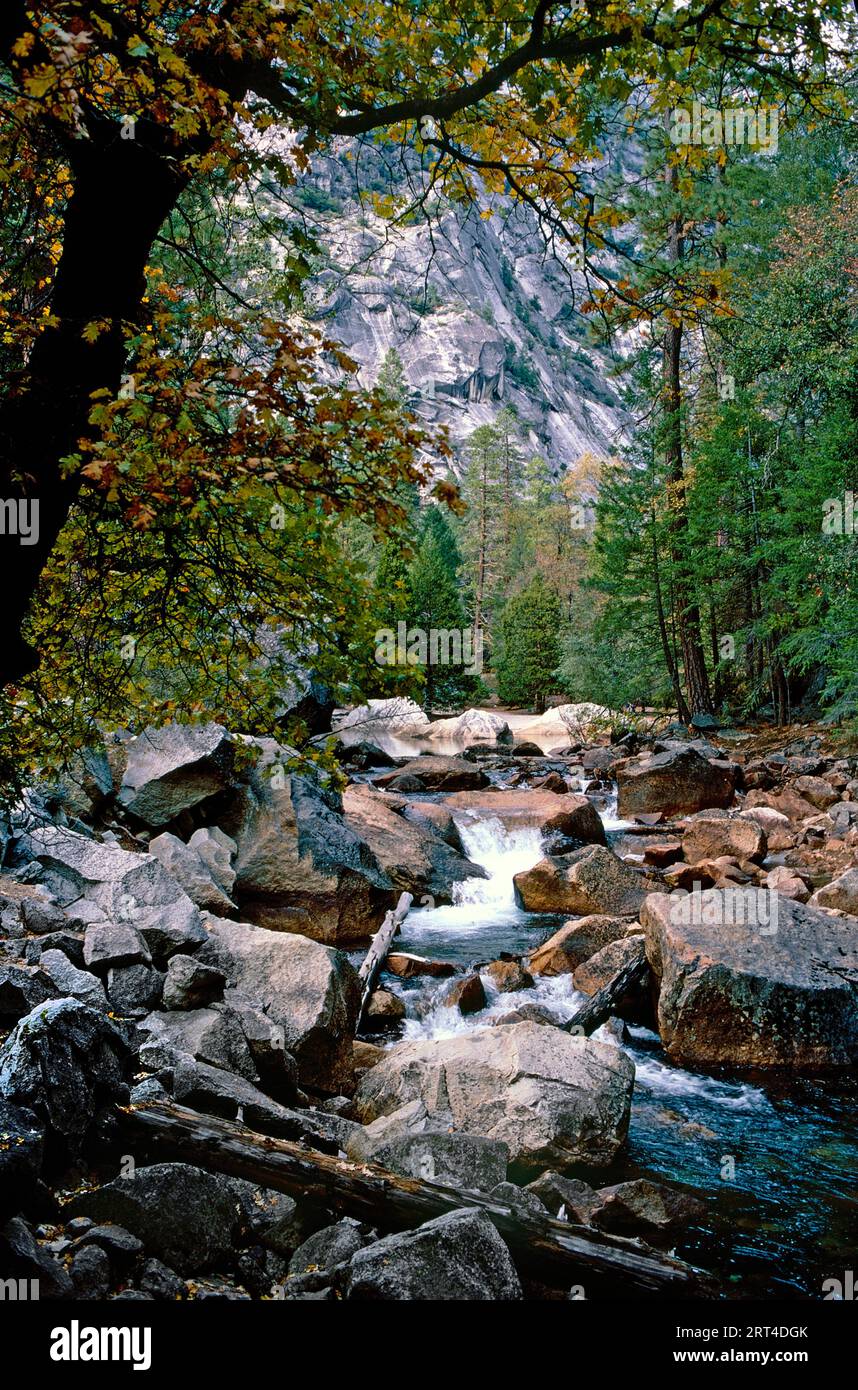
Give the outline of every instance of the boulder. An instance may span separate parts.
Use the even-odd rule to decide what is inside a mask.
[[[421,736],[431,741],[450,741],[464,745],[475,743],[495,744],[505,746],[511,744],[513,737],[506,720],[501,716],[490,711],[473,708],[465,711],[460,715],[445,719],[433,721],[421,732]]]
[[[151,963],[151,957],[144,939],[135,927],[126,922],[103,922],[87,927],[84,942],[84,960],[86,965],[105,974],[113,966]]]
[[[636,958],[643,937],[639,932],[611,941],[584,962],[577,966],[573,975],[573,981],[575,988],[590,997],[606,985],[629,963]],[[627,1001],[618,1001],[616,1011],[625,1018],[627,1012],[623,1006]],[[636,996],[642,992],[638,988]]]
[[[401,978],[415,978],[423,976],[434,978],[446,978],[456,974],[456,966],[452,963],[426,958],[409,953],[393,952],[388,955],[385,964],[385,970]]]
[[[141,963],[111,967],[107,976],[107,993],[112,1009],[121,1016],[129,1018],[141,1017],[160,1004],[164,976],[149,965]]]
[[[553,792],[535,789],[527,790],[507,789],[491,787],[483,791],[470,791],[453,793],[445,799],[445,806],[454,812],[474,812],[482,816],[490,815],[497,818],[508,830],[533,826],[541,829],[543,835],[564,834],[582,842],[605,844],[605,833],[598,813],[586,797],[576,793],[568,793],[562,796]]]
[[[392,1114],[380,1117],[365,1127],[357,1127],[347,1142],[346,1153],[357,1162],[371,1162],[401,1175],[473,1190],[486,1190],[505,1180],[509,1153],[505,1143],[441,1127],[442,1116],[431,1117],[420,1100],[408,1104]]]
[[[809,802],[819,810],[824,811],[840,800],[840,792],[834,789],[830,783],[822,777],[805,775],[797,777],[792,785],[802,798]]]
[[[7,1030],[40,1004],[59,995],[59,991],[49,974],[37,967],[23,967],[11,964],[2,964],[0,968],[0,1030]]]
[[[796,841],[796,835],[787,816],[771,807],[763,806],[748,806],[739,813],[739,820],[752,820],[765,831],[769,853],[776,853],[792,848]]]
[[[0,1094],[12,1104],[34,1111],[50,1128],[52,1139],[63,1140],[70,1155],[77,1153],[101,1106],[114,1101],[126,1102],[128,1093],[124,1078],[130,1051],[121,1032],[105,1015],[69,997],[45,1002],[21,1019],[0,1050]]]
[[[714,807],[729,807],[733,802],[739,773],[734,764],[710,760],[689,746],[653,754],[649,752],[620,762],[616,769],[618,788],[618,814],[623,817],[660,812],[666,816],[691,813]]]
[[[386,1052],[380,1063],[362,1076],[355,1098],[355,1112],[364,1123],[397,1109],[411,1100],[422,1100],[430,1114],[450,1112],[456,1129],[507,1143],[513,1167],[523,1172],[576,1163],[609,1163],[623,1144],[627,1132],[634,1066],[619,1049],[528,1022],[497,1028],[481,1028],[440,1041],[400,1043]]]
[[[766,887],[777,892],[780,896],[801,902],[805,902],[811,897],[811,891],[804,879],[792,869],[786,866],[778,866],[766,874],[765,883]]]
[[[45,1131],[44,1124],[33,1111],[0,1097],[0,1224],[15,1213],[26,1209],[37,1192],[42,1165]]]
[[[375,779],[375,786],[384,787],[404,777],[415,777],[423,791],[452,792],[485,788],[489,785],[488,775],[465,758],[440,755],[419,756],[396,771],[385,774]]]
[[[72,915],[83,911],[83,920],[95,926],[125,927],[143,937],[146,949],[137,944],[131,955],[122,958],[126,963],[163,953],[170,954],[179,949],[191,949],[204,938],[198,909],[154,856],[126,851],[57,826],[45,826],[25,836],[27,853],[39,866],[40,879]],[[99,955],[99,964],[109,965],[107,955]]]
[[[671,1239],[678,1233],[699,1222],[706,1215],[706,1206],[698,1199],[680,1189],[672,1188],[642,1178],[601,1189],[597,1192],[598,1203],[592,1211],[589,1220],[594,1227],[608,1233],[625,1236],[640,1236],[651,1242]]]
[[[469,860],[434,827],[426,815],[422,820],[402,814],[406,804],[401,798],[390,796],[367,786],[353,785],[343,794],[343,806],[346,822],[369,847],[397,893],[407,891],[418,897],[428,893],[439,903],[451,902],[451,884],[473,877],[486,877],[485,869]],[[445,808],[431,807],[443,813]]]
[[[811,899],[811,905],[832,909],[858,917],[858,869],[852,867],[816,890]]]
[[[127,764],[117,799],[127,812],[150,827],[159,828],[170,824],[181,812],[195,807],[226,789],[231,781],[234,753],[234,743],[228,731],[217,723],[190,725],[175,723],[159,728],[148,728],[125,744]]]
[[[766,834],[760,825],[748,819],[709,815],[698,815],[688,823],[682,837],[682,848],[686,863],[695,864],[705,860],[714,860],[721,856],[730,856],[740,860],[762,861],[766,854],[767,842]]]
[[[218,1008],[201,1008],[179,1012],[157,1012],[150,1014],[140,1026],[148,1038],[194,1058],[243,1077],[250,1082],[256,1082],[257,1075],[251,1054],[238,1017],[232,1010],[222,1006]]]
[[[64,1210],[70,1216],[87,1216],[98,1222],[111,1222],[123,1227],[141,1240],[147,1254],[163,1260],[169,1267],[187,1275],[212,1267],[231,1254],[235,1229],[238,1223],[239,1207],[229,1180],[184,1163],[162,1163],[136,1169],[132,1175],[118,1178],[102,1187],[72,1198]]]
[[[406,1014],[405,1004],[399,996],[387,990],[375,989],[371,996],[364,1015],[364,1026],[367,1031],[381,1031],[398,1026]]]
[[[792,787],[783,787],[777,792],[751,790],[746,797],[746,810],[763,808],[778,811],[793,825],[798,824],[818,814],[818,809]]]
[[[409,697],[393,697],[385,699],[370,699],[366,705],[355,708],[336,723],[336,732],[347,729],[360,730],[361,735],[377,737],[383,734],[423,737],[430,723],[428,714]]]
[[[163,1005],[166,1010],[188,1010],[203,1007],[222,998],[226,979],[223,972],[186,955],[176,955],[169,962],[163,989]]]
[[[537,1198],[552,1215],[558,1216],[562,1210],[566,1219],[578,1224],[589,1224],[592,1213],[599,1205],[598,1193],[590,1185],[579,1179],[568,1178],[555,1172],[548,1171],[529,1184],[526,1190]]]
[[[565,855],[543,859],[532,868],[515,875],[513,880],[517,900],[525,911],[545,913],[599,914],[635,914],[646,893],[646,881],[604,846],[590,845]]]
[[[62,950],[48,950],[41,953],[40,966],[48,974],[56,989],[58,995],[75,998],[97,1009],[107,1010],[107,998],[102,984],[96,975],[76,967]]]
[[[506,1245],[485,1213],[475,1210],[458,1210],[435,1219],[413,1230],[391,1235],[355,1253],[350,1262],[345,1289],[347,1298],[361,1300],[433,1301],[508,1301],[521,1299],[521,1286]]]
[[[188,848],[196,853],[206,866],[211,877],[227,897],[231,895],[235,880],[235,871],[231,864],[237,849],[236,843],[217,826],[196,829],[188,841]]]
[[[557,975],[571,972],[610,943],[624,937],[632,918],[595,914],[568,922],[534,951],[529,960],[529,968],[534,974],[547,975]]]
[[[282,762],[289,754],[272,740],[256,740],[261,754],[225,826],[237,844],[234,895],[245,919],[279,932],[294,932],[333,945],[365,940],[374,932],[394,898],[393,886],[370,849],[342,814],[340,798],[311,778],[285,773]]]
[[[350,1218],[345,1218],[334,1225],[326,1227],[314,1233],[295,1250],[289,1262],[289,1274],[293,1276],[312,1271],[326,1272],[347,1261],[367,1243],[358,1222]]]
[[[852,924],[807,905],[785,899],[771,899],[765,890],[727,890],[711,889],[695,896],[650,894],[639,915],[645,931],[647,956],[658,983],[658,1028],[670,1058],[689,1068],[731,1066],[821,1069],[853,1065],[858,1058],[858,937]],[[757,908],[757,922],[747,920],[763,895],[767,901]]]
[[[449,987],[444,991],[443,1004],[447,1007],[457,1007],[460,1013],[466,1016],[480,1011],[486,1007],[487,1001],[483,984],[479,974],[473,973],[453,981]]]
[[[151,839],[148,851],[161,862],[166,870],[198,907],[222,915],[227,915],[235,910],[235,905],[219,883],[215,881],[208,865],[196,850],[169,832],[165,832]]]
[[[282,1046],[295,1057],[302,1085],[337,1094],[352,1085],[351,1042],[355,1029],[361,989],[357,973],[344,954],[295,934],[270,932],[256,926],[209,917],[206,962],[222,970],[243,995],[256,1003],[282,1032]]]
[[[501,959],[489,963],[483,971],[490,979],[497,990],[501,993],[514,992],[533,987],[533,978],[522,966],[517,960],[505,960]]]

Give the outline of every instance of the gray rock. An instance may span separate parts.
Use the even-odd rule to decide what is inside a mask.
[[[505,1180],[492,1188],[489,1195],[499,1202],[527,1215],[544,1218],[549,1214],[546,1207],[536,1192]]]
[[[126,1102],[128,1094],[124,1075],[130,1051],[120,1030],[104,1015],[73,999],[61,999],[40,1005],[21,1020],[0,1050],[0,1094],[14,1104],[33,1110],[48,1123],[55,1136],[61,1136],[74,1154],[90,1128],[101,1105],[111,1101]]]
[[[108,1292],[112,1281],[110,1261],[106,1251],[96,1245],[90,1245],[77,1249],[70,1264],[69,1272],[77,1298],[87,1300],[104,1298]]]
[[[386,1052],[380,1062],[362,1075],[355,1097],[355,1112],[364,1123],[398,1109],[408,1101],[421,1100],[430,1114],[450,1111],[457,1130],[507,1143],[513,1168],[524,1173],[577,1163],[608,1164],[621,1148],[627,1133],[634,1068],[628,1057],[615,1047],[529,1022],[476,1030],[439,1041],[400,1043]]]
[[[393,886],[368,846],[343,817],[341,798],[314,779],[286,773],[283,766],[290,753],[272,740],[257,739],[261,757],[224,827],[237,840],[235,895],[245,920],[283,932],[296,932],[334,946],[363,940],[375,930],[394,898]]]
[[[600,1200],[596,1191],[587,1183],[577,1179],[568,1178],[555,1172],[547,1172],[528,1185],[527,1191],[538,1198],[552,1215],[557,1216],[562,1212],[567,1220],[576,1224],[589,1224],[593,1212],[598,1208]]]
[[[123,1269],[134,1263],[143,1250],[142,1241],[121,1225],[91,1225],[80,1238],[78,1245],[82,1246],[90,1244],[96,1245],[106,1252],[115,1266]]]
[[[199,1008],[218,1000],[222,999],[226,978],[222,971],[206,965],[190,956],[181,954],[172,957],[169,962],[163,990],[163,1005],[166,1010],[181,1011]]]
[[[58,826],[44,826],[24,837],[27,856],[34,861],[40,881],[50,890],[60,905],[69,909],[65,926],[79,920],[83,926],[98,922],[132,926],[146,938],[147,927],[153,926],[180,936],[192,933],[196,922],[198,940],[201,932],[198,909],[153,856],[126,851],[115,845],[103,843]]]
[[[0,1220],[26,1208],[36,1192],[42,1165],[45,1132],[44,1125],[32,1111],[0,1098]]]
[[[237,851],[237,843],[216,826],[197,829],[188,840],[188,847],[196,852],[207,867],[211,876],[227,897],[231,896],[235,880],[235,871],[231,863]]]
[[[56,986],[58,994],[75,998],[95,1008],[107,1009],[107,1000],[102,983],[94,974],[77,968],[61,950],[47,950],[42,953],[40,964]]]
[[[0,1232],[0,1267],[4,1272],[4,1277],[10,1276],[18,1279],[35,1280],[38,1286],[38,1298],[43,1299],[67,1299],[75,1297],[75,1289],[71,1279],[61,1262],[38,1244],[28,1225],[19,1216],[9,1220]]]
[[[183,896],[180,900],[161,907],[158,911],[147,914],[147,920],[142,923],[140,930],[156,966],[161,969],[165,968],[172,957],[178,953],[189,954],[196,952],[208,939],[199,911],[190,899]]]
[[[660,1036],[671,1058],[693,1068],[724,1066],[823,1068],[849,1066],[858,1061],[858,939],[853,922],[789,899],[768,897],[764,890],[756,890],[749,899],[738,890],[710,890],[697,895],[650,894],[641,911],[648,959],[659,986],[657,1013]]]
[[[58,991],[49,975],[38,968],[27,968],[9,964],[0,966],[0,1029],[8,1029],[34,1008],[49,999],[57,997]]]
[[[245,998],[253,1001],[281,1031],[277,1041],[296,1058],[301,1085],[336,1094],[351,1088],[353,1070],[351,1044],[355,1029],[360,992],[357,973],[342,953],[298,935],[268,931],[251,925],[210,918],[206,962],[220,967]]]
[[[310,1271],[326,1272],[338,1265],[348,1262],[355,1253],[363,1248],[366,1243],[358,1222],[350,1218],[345,1218],[334,1225],[321,1229],[309,1237],[292,1255],[288,1267],[290,1275],[300,1275]]]
[[[141,1240],[147,1254],[157,1257],[181,1274],[187,1275],[212,1267],[230,1253],[239,1216],[238,1202],[228,1180],[183,1163],[165,1163],[137,1169],[132,1176],[121,1177],[98,1189],[75,1196],[65,1209],[71,1216],[86,1215],[99,1222],[113,1222],[123,1227]]]
[[[811,905],[833,909],[858,917],[858,869],[852,867],[816,890],[811,899]]]
[[[111,1005],[117,1014],[131,1018],[142,1017],[159,1005],[163,984],[164,976],[145,963],[113,967],[108,971],[107,990]]]
[[[113,966],[151,963],[151,956],[144,940],[136,928],[128,923],[106,922],[89,926],[86,931],[84,945],[84,959],[87,966],[105,973]]]
[[[234,751],[233,741],[226,729],[215,723],[188,725],[174,723],[159,729],[149,727],[125,745],[127,764],[117,801],[131,814],[151,827],[161,827],[169,824],[183,811],[196,806],[230,786]]]
[[[198,1009],[181,1012],[157,1012],[150,1015],[140,1026],[149,1036],[196,1059],[240,1076],[252,1083],[258,1079],[249,1048],[238,1018],[230,1009],[222,1007]]]
[[[346,1280],[346,1298],[360,1300],[505,1301],[521,1299],[522,1294],[520,1282],[506,1246],[487,1216],[481,1211],[461,1210],[444,1215],[413,1230],[388,1236],[352,1256]]]
[[[479,1136],[441,1128],[442,1116],[431,1116],[420,1099],[405,1105],[393,1113],[381,1116],[365,1127],[356,1128],[346,1144],[346,1153],[356,1161],[371,1162],[398,1174],[471,1190],[489,1189],[505,1179],[509,1152],[506,1144]]]
[[[85,964],[83,952],[83,939],[78,935],[68,931],[59,931],[46,934],[40,937],[28,940],[25,945],[25,958],[28,964],[38,964],[42,955],[49,951],[61,951],[75,967],[82,970]]]
[[[186,1283],[171,1269],[158,1259],[153,1258],[145,1261],[139,1277],[140,1289],[157,1300],[173,1301],[185,1298],[188,1292]]]
[[[161,862],[166,870],[198,907],[226,916],[235,910],[235,905],[229,896],[213,878],[208,866],[195,850],[171,833],[165,832],[149,841],[149,852]]]

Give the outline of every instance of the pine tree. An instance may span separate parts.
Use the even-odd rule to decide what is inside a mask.
[[[456,580],[458,553],[449,523],[437,507],[431,505],[423,515],[418,547],[409,570],[408,584],[410,597],[409,620],[414,627],[422,630],[430,644],[425,668],[424,703],[427,709],[454,706],[477,697],[481,687],[477,673],[470,668],[465,615]]]
[[[518,705],[533,704],[540,713],[544,709],[546,699],[556,685],[555,673],[560,659],[560,645],[561,605],[556,594],[538,572],[524,590],[510,599],[506,606],[501,623],[503,646],[503,655],[497,667],[498,691],[502,702]]]

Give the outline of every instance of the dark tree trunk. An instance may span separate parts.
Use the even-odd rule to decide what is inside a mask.
[[[67,210],[63,244],[50,311],[60,322],[38,336],[26,367],[0,406],[0,495],[4,498],[39,500],[37,543],[24,545],[8,534],[0,542],[5,572],[4,601],[0,610],[0,685],[13,684],[37,665],[38,656],[20,636],[37,583],[82,485],[79,471],[62,478],[60,460],[77,451],[80,438],[87,434],[92,392],[104,387],[116,395],[127,358],[122,325],[138,320],[145,288],[144,266],[155,235],[187,182],[176,163],[148,150],[142,140],[121,140],[118,126],[112,125],[102,139],[80,139],[69,146],[74,191]],[[91,344],[84,340],[81,332],[89,322],[102,319],[111,321]]]

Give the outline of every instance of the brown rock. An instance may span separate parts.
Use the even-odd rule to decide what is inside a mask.
[[[690,864],[696,864],[703,860],[711,860],[726,856],[738,859],[761,860],[765,857],[767,846],[766,835],[761,826],[748,819],[699,815],[688,823],[682,838],[682,847],[685,860]]]
[[[389,991],[377,988],[371,996],[364,1017],[364,1025],[368,1031],[381,1031],[391,1028],[395,1028],[404,1017],[406,1012],[404,1003],[401,998]]]
[[[415,777],[424,790],[451,792],[482,789],[489,785],[488,775],[467,759],[433,754],[414,759],[395,771],[384,774],[374,780],[376,786],[386,787],[395,781],[401,787],[401,778]]]
[[[858,916],[858,869],[852,868],[815,891],[811,900],[813,905],[833,909],[852,915]]]
[[[801,796],[819,810],[824,811],[841,799],[839,791],[835,790],[827,780],[818,776],[802,776],[795,779],[792,785]]]
[[[531,869],[515,875],[514,883],[516,895],[525,911],[552,913],[563,912],[585,915],[594,913],[635,914],[646,893],[646,882],[608,849],[599,845],[590,845],[569,854],[544,859]]]
[[[738,779],[738,769],[731,763],[707,759],[691,747],[682,747],[655,754],[643,754],[617,764],[618,812],[622,817],[660,812],[665,815],[686,814],[713,807],[726,807],[732,804]]]
[[[552,976],[572,972],[580,965],[594,956],[610,943],[622,939],[632,918],[601,915],[591,915],[567,923],[540,946],[530,957],[529,966],[532,973]]]
[[[643,852],[644,863],[659,867],[664,867],[673,863],[681,857],[682,847],[680,840],[662,840],[655,844],[647,846]]]
[[[701,1220],[707,1210],[703,1203],[686,1192],[642,1179],[638,1179],[598,1190],[597,1201],[591,1213],[590,1222],[596,1228],[612,1234],[633,1236],[640,1235],[650,1241],[670,1237]]]
[[[406,818],[402,813],[407,803],[402,799],[364,785],[354,784],[343,793],[343,808],[346,822],[370,849],[397,892],[407,891],[418,897],[427,893],[443,904],[451,900],[451,885],[470,877],[485,877],[485,870],[469,860],[425,817],[422,823],[415,817]],[[446,808],[432,806],[431,809],[452,820]]]
[[[767,873],[765,882],[767,887],[777,892],[780,896],[801,902],[806,902],[810,897],[810,890],[804,880],[787,866],[779,866]]]
[[[491,977],[497,989],[501,992],[513,992],[532,987],[534,982],[531,975],[516,960],[497,960],[490,963],[483,972]]]
[[[401,978],[414,978],[420,976],[427,976],[435,978],[444,978],[456,974],[456,966],[452,963],[429,959],[408,953],[395,952],[388,955],[384,968],[391,973]]]
[[[449,1007],[456,1006],[463,1015],[475,1014],[485,1008],[487,1001],[483,985],[479,974],[474,973],[454,981],[444,993],[444,1004]]]

